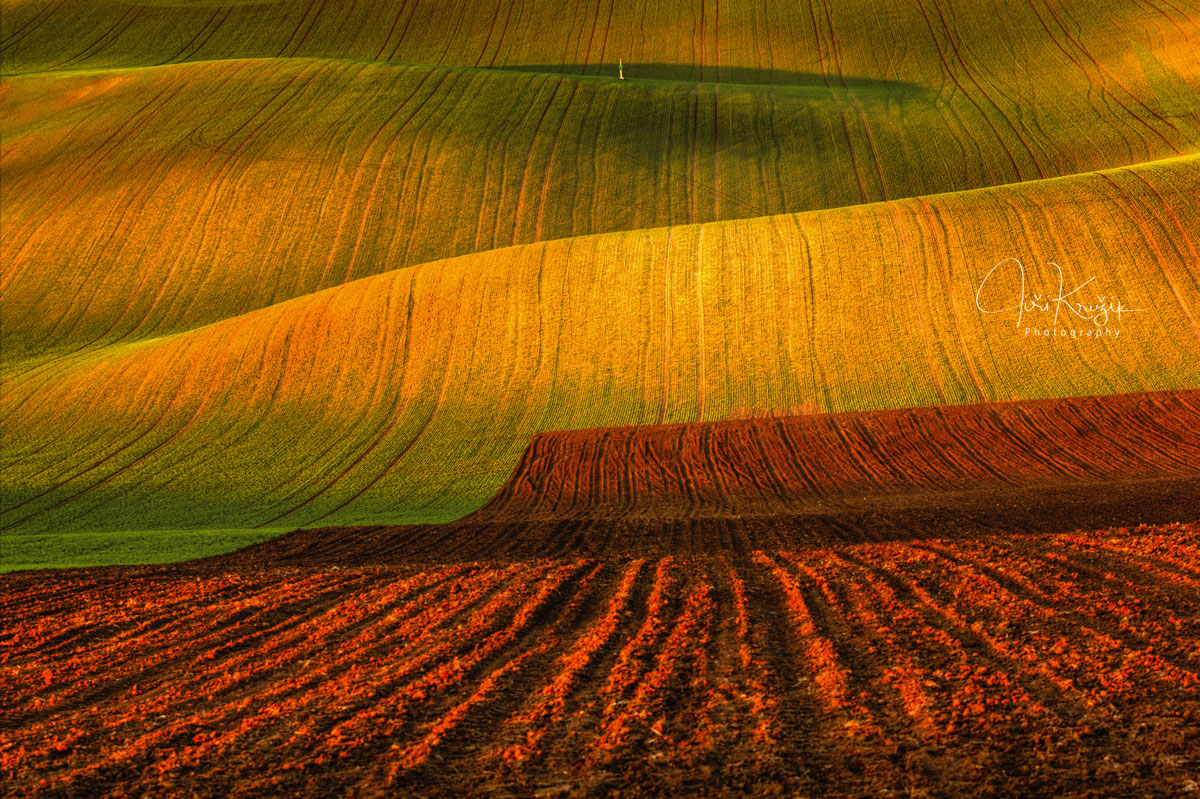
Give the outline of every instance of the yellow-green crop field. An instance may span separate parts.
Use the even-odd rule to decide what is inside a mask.
[[[15,799],[328,799],[636,799],[798,797],[833,799],[1178,799],[1200,790],[1200,0],[0,0],[0,794]]]

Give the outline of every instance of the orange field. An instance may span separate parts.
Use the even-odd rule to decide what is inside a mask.
[[[9,577],[0,594],[4,725],[0,730],[0,775],[9,796],[324,796],[699,795],[962,796],[1184,796],[1200,764],[1200,527],[1171,525],[1088,533],[853,545],[690,558],[529,560],[517,563],[344,569],[139,567]]]
[[[14,796],[677,796],[682,795],[961,796],[1176,796],[1190,786],[1200,762],[1200,530],[1193,522],[1047,533],[1104,519],[1196,518],[1200,408],[1195,391],[545,434],[534,440],[505,486],[476,514],[445,525],[301,530],[232,554],[173,565],[17,573],[0,583],[0,675],[9,688],[0,729],[0,773]]]
[[[541,431],[1109,394],[1195,388],[1200,382],[1200,238],[1200,161],[1189,158],[1102,173],[797,215],[582,237],[496,250],[377,275],[194,329],[20,361],[6,371],[0,414],[9,431],[3,454],[11,500],[0,508],[0,533],[322,526],[448,521],[478,508],[505,482],[533,436]],[[1050,342],[1024,333],[1009,319],[974,312],[976,289],[1000,256],[1031,251],[1029,280],[1044,284],[1054,275],[1045,262],[1058,258],[1078,281],[1093,276],[1140,313],[1125,317],[1119,337],[1084,338],[1093,323],[1073,320],[1077,338]],[[55,273],[32,270],[28,282],[30,314],[5,312],[7,342],[60,336],[82,344],[120,318],[105,312],[107,293],[71,290],[67,301],[50,303]],[[112,299],[121,309],[137,294],[114,282]],[[1013,209],[1036,209],[1037,225],[1030,228]],[[202,285],[215,298],[229,295],[218,281]],[[186,292],[167,304],[183,313]]]
[[[57,799],[214,797],[559,799],[757,797],[801,799],[1187,799],[1200,796],[1200,0],[35,0],[0,1],[0,797]]]

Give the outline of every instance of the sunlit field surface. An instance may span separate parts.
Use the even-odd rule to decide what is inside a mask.
[[[747,552],[743,557],[530,560],[417,567],[228,570],[131,567],[9,577],[2,601],[6,728],[0,731],[0,769],[11,796],[303,796],[762,795],[841,796],[1185,796],[1196,775],[1200,714],[1200,539],[1196,526]]]
[[[4,533],[236,529],[451,520],[481,505],[508,475],[537,431],[1193,388],[1200,372],[1199,196],[1200,27],[1188,4],[916,2],[819,4],[699,3],[663,9],[613,2],[565,16],[543,0],[503,3],[3,2],[3,194],[0,286],[4,291],[0,413],[6,427]],[[1026,336],[1010,317],[977,313],[974,293],[991,268],[1002,258],[1020,258],[1038,292],[1056,288],[1060,264],[1067,290],[1094,277],[1079,299],[1119,298],[1127,309],[1121,337],[1060,342]]]
[[[10,506],[0,518],[8,531],[273,527],[450,520],[482,504],[510,473],[537,431],[826,411],[844,411],[1186,388],[1200,384],[1197,261],[1192,250],[1200,176],[1195,159],[1183,158],[1104,173],[796,215],[598,235],[519,246],[388,272],[182,332],[89,346],[9,364],[4,394]],[[1122,335],[1049,341],[975,310],[975,290],[998,259],[1013,251],[1034,252],[1029,281],[1055,279],[1042,259],[1101,270],[1106,288],[1140,313],[1126,316]],[[85,312],[99,301],[92,293],[76,291],[71,301]],[[1076,319],[1066,323],[1083,335],[1095,325]]]
[[[674,0],[670,4],[517,0],[0,0],[0,681],[0,794],[19,796],[429,796],[1180,797],[1200,788],[1200,100],[1200,7],[1192,0]]]

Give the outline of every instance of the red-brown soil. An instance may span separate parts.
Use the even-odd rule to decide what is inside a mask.
[[[1069,535],[997,536],[968,540],[875,543],[692,558],[539,560],[418,567],[229,569],[211,562],[8,575],[0,586],[0,786],[11,797],[466,796],[1183,797],[1196,790],[1200,753],[1200,526],[1176,525]]]
[[[694,424],[545,433],[534,439],[512,477],[482,509],[452,524],[298,531],[237,555],[238,562],[349,565],[529,557],[702,555],[718,552],[916,538],[970,536],[1007,532],[1052,532],[1134,524],[1200,520],[1200,390]]]
[[[226,556],[168,566],[16,573],[0,580],[0,788],[12,797],[463,796],[1181,797],[1200,790],[1200,530],[1196,523],[1200,462],[1200,391],[650,428],[553,433],[539,437],[496,499],[462,522],[417,527],[302,531]],[[1112,528],[1113,520],[1176,523]]]

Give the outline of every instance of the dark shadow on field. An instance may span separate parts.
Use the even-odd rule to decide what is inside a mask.
[[[526,103],[553,104],[557,86],[580,84],[607,104],[609,116],[594,130],[582,135],[569,124],[537,127],[523,146],[535,151],[542,140],[553,139],[589,152],[595,150],[612,166],[610,184],[624,181],[612,225],[595,233],[646,227],[640,220],[646,206],[659,207],[657,198],[643,189],[648,185],[685,186],[699,208],[721,207],[723,213],[687,218],[658,217],[650,227],[812,210],[729,188],[686,162],[670,159],[677,146],[696,152],[719,151],[721,172],[751,172],[759,168],[764,146],[773,145],[789,181],[796,184],[809,179],[786,165],[806,163],[844,163],[847,157],[843,140],[827,134],[823,122],[840,116],[854,106],[876,106],[870,113],[882,117],[902,103],[917,105],[935,102],[927,88],[908,82],[822,75],[808,72],[723,67],[718,83],[715,68],[701,70],[693,65],[638,63],[626,65],[626,80],[617,81],[614,65],[510,65],[482,69],[448,66],[412,68],[483,76],[475,90],[480,102],[465,107],[473,112],[444,117],[438,127],[414,126],[398,134],[411,150],[429,146],[442,173],[448,174],[460,163],[464,172],[478,156],[481,144],[508,136],[511,121],[505,114],[489,113],[489,102],[509,103],[514,93],[525,92]],[[319,165],[324,159],[323,139],[311,138],[311,157],[294,155],[297,141],[309,136],[308,128],[270,139],[270,152],[257,142],[245,146],[260,128],[248,123],[276,101],[277,85],[248,94],[243,107],[201,122],[189,134],[187,144],[234,158]],[[384,107],[403,101],[405,85],[382,90],[369,82],[341,90],[361,94],[362,102]],[[552,195],[574,191],[575,174],[561,173],[547,179]],[[408,172],[410,164],[363,161],[358,168]],[[860,198],[848,188],[840,204],[852,204]],[[703,124],[694,124],[704,106]],[[567,114],[565,105],[553,113]]]
[[[970,490],[853,497],[798,504],[792,512],[763,515],[734,515],[603,518],[479,518],[479,513],[448,524],[304,529],[230,554],[195,562],[206,567],[281,566],[353,566],[512,560],[546,557],[744,557],[754,550],[823,548],[851,544],[938,539],[971,539],[992,535],[1034,535],[1200,521],[1200,488],[1193,477],[1089,482],[1082,484],[1059,482],[1033,487],[990,487]]]
[[[743,67],[723,67],[653,62],[632,62],[624,64],[624,80],[634,82],[675,82],[766,87],[775,90],[790,90],[813,92],[826,96],[831,92],[848,92],[859,98],[917,99],[932,94],[928,87],[914,82],[877,78],[831,75],[809,72]],[[493,66],[488,70],[538,73],[585,79],[618,79],[618,67],[616,63],[598,65],[597,64],[537,64]]]

